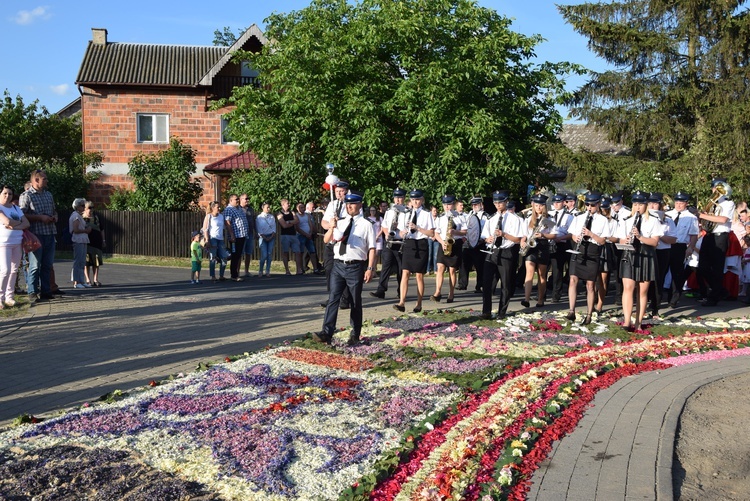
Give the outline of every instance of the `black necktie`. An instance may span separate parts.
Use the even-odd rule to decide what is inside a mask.
[[[353,218],[350,218],[347,226],[343,234],[342,240],[341,240],[339,248],[339,255],[341,256],[346,253],[347,245],[348,238],[351,232],[353,223]]]
[[[416,210],[415,209],[412,219],[412,223],[416,224],[415,225],[416,227],[418,215],[418,211]],[[413,229],[409,231],[412,233],[416,233],[416,229]]]
[[[674,221],[675,227],[678,225],[679,220],[681,212],[682,211],[678,212],[676,217]]]
[[[564,213],[564,211],[557,211],[556,218],[556,226],[559,226],[562,218],[562,216]]]
[[[616,221],[618,221],[618,212],[615,212],[612,216],[612,218]]]

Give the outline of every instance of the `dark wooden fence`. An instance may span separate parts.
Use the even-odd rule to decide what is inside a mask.
[[[153,212],[97,210],[97,214],[104,230],[106,238],[105,254],[117,254],[162,257],[189,257],[189,250],[192,232],[201,228],[205,214],[193,212]],[[59,212],[57,249],[69,251],[72,247],[67,238],[68,221],[71,211]],[[281,260],[281,247],[278,229],[272,260]],[[318,237],[315,242],[318,253],[322,257],[322,237]],[[255,250],[254,259],[259,259],[258,243],[256,237],[254,245]],[[322,217],[317,212],[313,216],[318,223]]]

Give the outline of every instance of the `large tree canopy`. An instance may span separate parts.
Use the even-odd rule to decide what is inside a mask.
[[[660,166],[650,168],[665,174],[664,187],[690,189],[694,194],[707,189],[706,181],[713,175],[727,175],[736,190],[744,193],[749,185],[745,171],[750,155],[750,83],[748,69],[750,54],[750,24],[744,0],[625,0],[564,6],[558,7],[564,18],[580,33],[589,39],[589,48],[614,68],[600,73],[592,72],[590,81],[579,90],[572,101],[574,116],[604,127],[611,139],[629,145],[636,159],[660,162]]]
[[[534,63],[534,48],[543,38],[526,36],[510,31],[510,20],[469,0],[363,0],[353,5],[344,0],[315,0],[301,11],[270,16],[265,33],[272,42],[260,55],[240,55],[239,59],[249,59],[262,76],[263,88],[238,88],[230,100],[237,106],[229,118],[232,136],[274,168],[258,174],[258,185],[276,195],[311,198],[325,179],[325,162],[335,163],[337,176],[349,179],[354,187],[365,190],[369,200],[388,197],[394,185],[425,188],[434,202],[444,191],[465,195],[505,187],[524,194],[526,184],[545,183],[544,172],[548,162],[542,145],[555,141],[563,119],[555,108],[565,97],[563,75],[579,67],[566,63]]]

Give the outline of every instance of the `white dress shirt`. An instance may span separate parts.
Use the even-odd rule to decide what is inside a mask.
[[[610,237],[610,229],[609,220],[604,216],[596,212],[593,216],[590,231],[594,234],[600,237],[606,238]],[[587,211],[576,216],[568,229],[568,233],[572,235],[577,236],[581,234],[586,222],[589,213]],[[591,242],[600,245],[592,237]]]
[[[413,233],[409,233],[409,226],[414,216],[413,210],[400,215],[399,223],[398,227],[400,231],[406,230],[407,232],[405,239],[413,239],[417,240],[430,238],[426,235],[418,230]],[[420,207],[417,211],[417,218],[416,225],[423,230],[432,230],[436,227],[430,211]]]
[[[334,230],[334,238],[338,237],[333,249],[333,253],[334,259],[344,261],[362,260],[366,261],[368,258],[369,249],[375,249],[375,235],[373,224],[360,214],[354,217],[352,229],[347,240],[346,252],[342,255],[339,254],[341,242],[340,240],[348,225],[352,218],[349,216],[338,220],[336,230]]]
[[[677,219],[679,213],[679,219],[676,224],[674,236],[677,236],[677,243],[686,244],[690,244],[690,236],[697,236],[699,233],[699,222],[697,217],[687,210],[679,212],[675,209],[667,212],[667,215],[671,217],[673,222]]]
[[[500,222],[501,213],[497,212],[484,225],[481,238],[484,240],[494,236],[496,228],[512,236],[522,238],[525,234],[523,227],[524,221],[517,215],[506,210],[502,215],[502,222]],[[504,237],[500,246],[501,249],[510,248],[518,243]]]

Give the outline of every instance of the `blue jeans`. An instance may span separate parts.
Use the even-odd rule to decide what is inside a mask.
[[[219,260],[220,264],[220,277],[224,276],[227,263],[228,254],[225,248],[223,239],[210,238],[210,246],[211,258],[209,264],[209,271],[211,278],[215,278],[215,268],[216,260]]]
[[[265,274],[270,274],[271,263],[272,259],[272,255],[275,242],[275,238],[269,241],[259,238],[260,259],[259,264],[259,274],[264,274],[264,263],[266,268],[265,270]]]
[[[73,279],[75,283],[82,284],[86,283],[85,274],[84,270],[86,265],[87,245],[86,243],[73,243],[74,258],[73,267]]]
[[[28,294],[39,294],[40,292],[46,294],[51,294],[51,285],[50,281],[52,268],[55,256],[55,235],[36,235],[41,243],[41,247],[29,254],[29,266],[27,282]]]
[[[430,239],[428,241],[428,256],[427,272],[437,272],[437,255],[439,244],[436,240]]]

